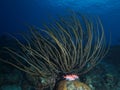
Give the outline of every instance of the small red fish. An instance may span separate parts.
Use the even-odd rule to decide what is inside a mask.
[[[71,81],[79,78],[77,75],[73,74],[69,75],[62,76],[65,78],[65,79]]]

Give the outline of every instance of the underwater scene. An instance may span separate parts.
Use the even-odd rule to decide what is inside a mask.
[[[0,0],[0,90],[120,90],[120,0]]]

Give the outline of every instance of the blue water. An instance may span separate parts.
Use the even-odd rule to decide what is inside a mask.
[[[120,0],[0,0],[0,34],[7,33],[5,32],[12,33],[18,33],[19,31],[23,31],[27,28],[25,28],[25,24],[35,25],[39,27],[42,27],[42,24],[45,23],[49,23],[53,20],[52,19],[56,19],[58,15],[64,15],[68,12],[65,12],[69,9],[70,10],[81,12],[87,14],[100,16],[104,26],[104,28],[107,34],[110,32],[112,33],[112,45],[116,45],[120,44]],[[51,16],[52,18],[51,20]]]
[[[107,35],[107,39],[109,42],[110,32],[111,34],[111,46],[108,55],[104,58],[103,62],[102,62],[91,71],[93,73],[89,73],[82,79],[86,78],[91,82],[87,82],[94,86],[96,90],[120,90],[120,67],[119,69],[120,63],[120,0],[0,0],[0,58],[2,57],[9,59],[9,55],[2,53],[4,54],[1,53],[2,49],[2,47],[6,46],[10,46],[16,48],[15,40],[9,39],[5,36],[1,36],[7,33],[13,34],[17,35],[19,33],[27,30],[27,26],[25,25],[34,25],[38,27],[43,28],[43,24],[47,24],[51,23],[55,20],[58,19],[58,16],[67,15],[70,10],[74,11],[75,12],[79,12],[86,15],[94,16],[98,16],[100,17],[104,27],[105,33],[106,37]],[[5,63],[0,62],[0,90],[23,90],[20,88],[24,88],[24,90],[36,90],[36,85],[31,85],[37,82],[42,82],[37,78],[36,82],[34,79],[37,77],[32,77],[9,65]],[[38,86],[37,84],[37,88],[40,88],[39,84]],[[43,89],[46,90],[48,89]]]

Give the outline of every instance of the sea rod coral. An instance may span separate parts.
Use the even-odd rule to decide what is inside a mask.
[[[90,87],[83,83],[78,80],[79,76],[88,72],[89,71],[96,65],[101,61],[108,51],[109,47],[110,46],[106,46],[106,40],[103,27],[99,18],[93,20],[93,21],[83,15],[79,15],[73,14],[69,17],[65,18],[61,18],[53,24],[49,26],[45,26],[45,29],[40,29],[31,25],[28,36],[26,35],[23,36],[26,43],[22,43],[22,42],[15,38],[19,46],[19,50],[15,51],[14,49],[6,48],[5,48],[8,52],[8,53],[15,61],[13,62],[9,60],[5,60],[1,59],[2,62],[8,63],[21,70],[31,75],[42,78],[47,77],[54,77],[55,79],[55,84],[58,78],[62,79],[61,80],[57,85],[57,89],[55,90],[91,90]]]

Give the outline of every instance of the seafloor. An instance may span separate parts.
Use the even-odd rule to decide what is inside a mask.
[[[85,75],[80,77],[82,82],[83,82],[89,85],[92,89],[93,90],[120,90],[120,67],[119,69],[120,63],[120,45],[115,45],[117,46],[111,46],[109,52],[102,62],[97,65],[94,69]],[[45,79],[47,78],[41,80],[40,78],[40,81],[38,77],[38,79],[30,76],[27,74],[9,65],[2,62],[0,62],[0,90],[50,90],[50,88],[46,83],[49,81]],[[16,44],[13,39],[10,38],[6,36],[1,36],[0,39],[0,57],[10,58],[9,57],[8,55],[2,54],[3,50],[2,47],[6,46],[13,47],[15,48]]]

